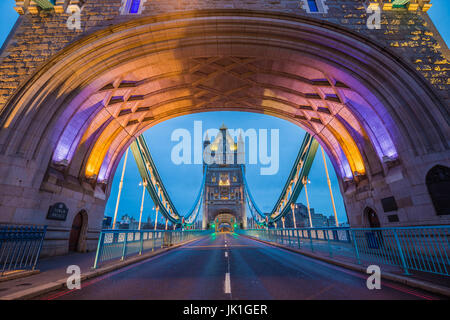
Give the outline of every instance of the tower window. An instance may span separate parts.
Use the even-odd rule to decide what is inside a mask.
[[[311,12],[317,12],[319,11],[317,5],[316,0],[308,0],[308,5],[310,13]]]
[[[325,13],[325,15],[328,11],[328,7],[326,4],[326,0],[302,0],[303,5],[302,6],[304,10],[306,10],[307,13]]]
[[[122,0],[122,6],[120,10],[121,12],[121,14],[139,14],[142,12],[143,6],[146,0]]]
[[[131,0],[130,10],[129,13],[135,14],[133,13],[138,13],[140,8],[140,2],[142,1],[138,0]]]

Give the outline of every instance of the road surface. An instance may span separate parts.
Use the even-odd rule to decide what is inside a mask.
[[[216,300],[227,299],[239,300],[244,299],[346,299],[438,299],[438,297],[423,291],[382,280],[380,290],[368,290],[366,284],[367,275],[355,272],[316,260],[234,234],[214,234],[207,237],[100,277],[85,281],[80,290],[63,290],[46,295],[39,299],[130,299],[134,300],[149,299],[212,299]]]

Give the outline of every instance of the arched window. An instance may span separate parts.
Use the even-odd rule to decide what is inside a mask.
[[[450,215],[450,168],[445,166],[440,165],[436,165],[427,173],[426,180],[426,185],[434,206],[437,215]]]
[[[364,214],[367,220],[368,224],[370,228],[379,228],[380,226],[379,218],[378,217],[376,213],[372,208],[368,207],[366,207],[365,211],[364,209]]]
[[[140,14],[142,11],[142,7],[145,0],[122,0],[122,4],[121,13],[124,14]]]
[[[317,12],[319,11],[317,5],[316,0],[308,0],[308,4],[310,12]]]
[[[305,9],[307,13],[327,13],[328,9],[328,7],[325,2],[327,0],[302,0],[303,4],[303,9]]]
[[[74,217],[69,237],[69,251],[85,252],[87,248],[86,238],[88,223],[88,216],[86,210],[82,210]]]

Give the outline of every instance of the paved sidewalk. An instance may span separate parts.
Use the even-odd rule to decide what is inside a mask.
[[[71,253],[67,255],[43,258],[38,261],[37,269],[39,269],[41,273],[3,282],[0,282],[0,299],[4,296],[14,293],[39,285],[56,281],[69,276],[66,272],[68,265],[78,265],[83,273],[90,271],[95,259],[95,252],[90,252],[88,253]]]
[[[81,270],[82,281],[86,278],[90,278],[112,271],[130,264],[159,254],[199,239],[200,238],[186,241],[167,248],[158,249],[154,251],[146,251],[141,256],[137,255],[132,256],[123,261],[117,259],[107,262],[103,262],[98,269],[92,269],[96,252],[82,253],[72,253],[67,255],[43,258],[38,261],[37,269],[39,269],[40,273],[24,277],[3,282],[0,282],[0,300],[5,299],[21,299],[23,294],[23,298],[36,296],[35,292],[42,291],[51,291],[52,288],[58,285],[63,286],[69,275],[66,272],[68,266],[73,265],[78,265]]]
[[[387,279],[415,287],[444,295],[450,298],[450,277],[429,273],[412,270],[410,270],[411,275],[407,276],[403,274],[403,271],[400,267],[382,264],[378,264],[381,270],[381,276]],[[329,256],[328,249],[323,248],[320,250],[316,245],[314,251],[311,251],[309,247],[306,244],[302,246],[302,249],[282,244],[271,242],[250,236],[245,236],[255,240],[302,254],[314,258],[330,263],[365,273],[366,269],[369,264],[363,263],[360,265],[356,264],[356,260],[354,257],[350,257],[344,249],[343,255],[335,255]]]

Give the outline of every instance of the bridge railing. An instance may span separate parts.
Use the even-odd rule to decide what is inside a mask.
[[[102,230],[100,234],[96,255],[93,268],[96,268],[103,262],[116,259],[124,260],[128,257],[141,254],[147,251],[152,251],[166,247],[206,235],[211,232],[206,230],[187,230],[183,231],[179,230],[117,230]]]
[[[450,276],[450,226],[429,226],[425,227],[372,228],[308,228],[286,229],[260,229],[240,230],[243,234],[267,241],[314,252],[324,252],[330,256],[355,259],[358,264],[367,263],[376,263],[397,266],[403,269],[404,274],[408,274],[412,270]]]
[[[41,250],[46,231],[47,226],[28,226],[6,225],[0,225],[0,277],[11,271],[22,270],[34,270],[36,266]]]

